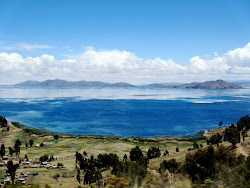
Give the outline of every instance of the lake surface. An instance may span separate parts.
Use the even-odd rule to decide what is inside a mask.
[[[184,89],[133,88],[39,88],[17,87],[6,87],[2,86],[0,89],[0,115],[1,115],[12,121],[17,121],[29,126],[67,133],[80,134],[108,135],[131,136],[157,136],[193,134],[198,131],[218,127],[218,123],[222,121],[224,126],[235,123],[243,116],[250,114],[250,88],[235,90],[206,90]]]

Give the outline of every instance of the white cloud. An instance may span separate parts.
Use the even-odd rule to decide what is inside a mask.
[[[28,57],[24,58],[20,55],[16,53],[0,53],[0,84],[6,84],[15,83],[29,79],[36,80],[56,79],[55,78],[70,80],[94,80],[112,82],[116,82],[123,81],[135,84],[158,82],[178,82],[201,81],[219,79],[227,79],[231,80],[244,79],[250,79],[250,43],[244,47],[229,51],[222,55],[215,54],[215,56],[211,59],[203,59],[202,57],[196,56],[190,59],[188,64],[186,66],[177,64],[172,60],[164,60],[159,58],[151,59],[143,59],[130,52],[117,50],[103,51],[97,51],[92,47],[86,47],[84,52],[82,54],[74,55],[62,60],[58,60],[53,56],[45,54],[39,57]]]
[[[214,58],[206,60],[201,58],[198,56],[194,57],[190,59],[190,63],[188,66],[190,69],[201,73],[202,72],[214,72],[227,73],[250,74],[249,67],[250,69],[250,43],[248,43],[245,47],[242,48],[238,48],[234,50],[231,50],[224,54],[220,56],[216,53]]]
[[[30,51],[34,49],[50,49],[55,47],[47,45],[33,44],[20,44],[19,46],[22,48],[27,50]]]
[[[14,50],[18,48],[11,46],[10,46],[6,46],[2,48],[5,50]]]

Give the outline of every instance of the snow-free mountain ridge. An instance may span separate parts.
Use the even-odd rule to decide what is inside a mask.
[[[242,87],[236,84],[227,82],[222,80],[211,81],[203,82],[201,83],[197,82],[182,84],[177,84],[171,85],[158,83],[150,84],[142,86],[138,86],[123,82],[114,83],[110,83],[97,81],[69,81],[56,79],[54,80],[47,80],[42,82],[36,81],[27,81],[16,84],[14,85],[17,86],[38,87],[145,87],[166,88],[178,88],[199,89],[241,89]]]

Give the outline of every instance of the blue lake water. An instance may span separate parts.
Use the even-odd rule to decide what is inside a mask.
[[[218,127],[219,120],[225,125],[235,123],[243,116],[250,114],[250,88],[235,90],[205,90],[183,89],[132,88],[42,88],[8,87],[0,87],[0,115],[4,116],[11,121],[17,121],[29,126],[40,128],[44,128],[55,131],[67,133],[80,134],[108,135],[131,136],[158,136],[192,134],[200,130]]]

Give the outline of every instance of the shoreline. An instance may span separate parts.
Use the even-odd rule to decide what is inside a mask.
[[[60,134],[60,136],[62,136],[66,138],[85,138],[104,139],[109,139],[124,140],[143,141],[154,142],[158,142],[162,140],[169,140],[184,141],[197,140],[206,139],[208,135],[209,130],[213,130],[221,127],[209,129],[204,131],[205,130],[200,130],[193,134],[177,136],[170,135],[162,136],[148,136],[144,137],[138,136],[131,136],[127,137],[110,135],[103,135],[79,134],[65,133],[52,131],[48,129],[41,129],[25,125],[19,122],[11,121],[8,120],[11,124],[17,128],[21,128],[23,130],[27,133],[32,133],[36,135],[40,135],[48,136],[48,135],[52,136],[56,134]]]

